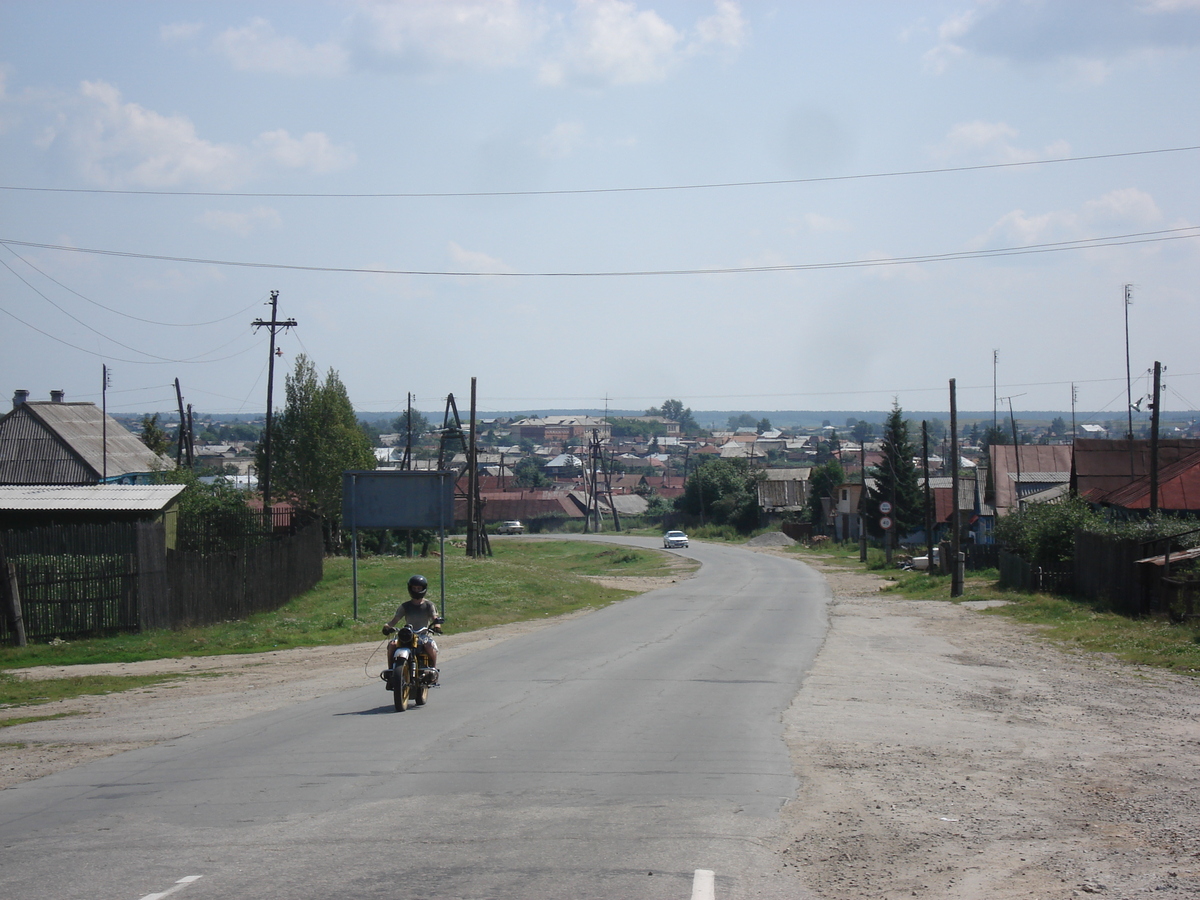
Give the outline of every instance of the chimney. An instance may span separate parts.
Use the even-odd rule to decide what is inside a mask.
[[[25,403],[28,398],[30,392],[27,390],[17,389],[14,393],[12,402],[14,410]]]
[[[65,391],[63,390],[51,390],[50,395],[51,401],[55,403],[64,403]]]

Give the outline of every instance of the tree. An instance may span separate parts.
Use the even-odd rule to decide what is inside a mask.
[[[760,512],[756,483],[764,477],[762,473],[752,471],[746,459],[710,459],[700,464],[689,477],[683,494],[676,499],[676,510],[717,525],[728,524],[743,532],[747,532],[758,526]]]
[[[275,497],[289,496],[301,506],[320,514],[325,524],[328,546],[336,545],[340,530],[343,471],[353,469],[375,469],[376,461],[370,442],[358,425],[348,394],[336,371],[330,368],[323,383],[318,380],[315,367],[304,353],[296,358],[295,371],[286,377],[286,406],[272,421],[272,458],[271,483]],[[257,460],[260,472],[265,470],[265,446],[260,443]]]
[[[159,424],[159,415],[155,413],[144,417],[142,421],[142,429],[139,437],[143,444],[154,453],[161,455],[166,455],[171,443],[169,435]]]
[[[865,512],[870,531],[877,536],[881,536],[879,504],[885,501],[892,503],[893,534],[899,537],[923,527],[924,521],[923,497],[919,485],[908,425],[898,404],[894,404],[884,426],[882,441],[883,461],[874,471],[875,485],[868,490],[868,502]]]
[[[743,413],[739,415],[731,415],[728,420],[728,425],[731,431],[743,427],[754,427],[758,424],[756,419],[751,415],[747,413]]]
[[[1067,431],[1067,425],[1062,416],[1053,418],[1049,429],[1049,433],[1057,437],[1061,437],[1065,435]]]
[[[401,443],[407,443],[411,431],[411,439],[414,444],[425,434],[431,430],[431,426],[426,416],[416,409],[411,410],[411,420],[410,416],[410,410],[406,409],[393,422],[394,431],[401,435]]]
[[[852,425],[850,435],[860,445],[870,440],[874,435],[875,428],[873,424],[864,420],[858,420]]]
[[[525,456],[513,467],[514,483],[519,486],[529,488],[535,488],[548,486],[554,483],[543,473],[544,461],[535,456]]]
[[[807,507],[808,520],[815,526],[822,526],[824,522],[824,507],[822,502],[824,498],[836,499],[838,489],[845,481],[845,473],[839,461],[831,458],[828,462],[813,468],[810,474],[810,490]]]
[[[764,433],[770,431],[772,428],[769,418],[764,417],[756,423],[756,427],[759,433]]]
[[[661,407],[648,409],[645,413],[646,416],[660,416],[678,423],[682,432],[689,433],[699,431],[699,427],[690,408],[685,408],[681,400],[674,399],[665,400]]]

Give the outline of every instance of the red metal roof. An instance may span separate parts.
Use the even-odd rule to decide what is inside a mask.
[[[1158,494],[1158,509],[1180,511],[1200,510],[1200,450],[1168,465],[1160,464]],[[1100,496],[1094,501],[1129,509],[1150,509],[1150,478],[1148,474],[1116,490]],[[1094,490],[1091,496],[1097,496]]]
[[[1107,498],[1142,480],[1146,481],[1147,507],[1148,501],[1150,462],[1150,440],[1120,440],[1076,439],[1071,485],[1076,492],[1095,502],[1113,502]],[[1159,440],[1158,456],[1160,469],[1160,509],[1189,509],[1197,506],[1175,507],[1162,502],[1162,484],[1166,470],[1200,451],[1200,441],[1181,439]],[[1191,501],[1194,505],[1197,495],[1193,492]],[[1182,501],[1186,497],[1181,493],[1176,499]],[[1128,508],[1139,508],[1121,503]]]

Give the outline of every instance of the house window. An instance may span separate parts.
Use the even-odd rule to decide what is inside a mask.
[[[842,501],[849,501],[849,493],[848,489],[843,489],[842,494]]]

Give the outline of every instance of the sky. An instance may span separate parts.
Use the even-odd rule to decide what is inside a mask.
[[[340,377],[359,411],[402,410],[411,391],[417,408],[440,413],[449,392],[465,415],[475,377],[478,412],[576,408],[644,409],[675,397],[692,409],[819,410],[948,409],[951,378],[963,410],[1071,410],[1102,419],[1126,416],[1126,345],[1135,400],[1149,393],[1153,363],[1165,365],[1163,411],[1195,411],[1200,400],[1200,0],[1012,0],[844,3],[707,0],[431,0],[312,2],[4,2],[0,6],[0,395],[18,389],[102,402],[118,414],[175,410],[175,383],[198,412],[257,416],[265,408],[269,349],[270,293],[278,291],[278,317],[298,324],[279,333],[274,405],[300,353]]]

